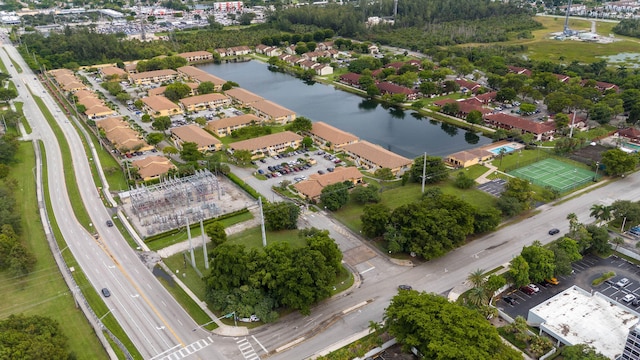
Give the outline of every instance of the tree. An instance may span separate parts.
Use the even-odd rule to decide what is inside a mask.
[[[567,346],[563,347],[561,352],[562,356],[565,360],[608,360],[610,357],[605,356],[598,352],[591,346],[584,344],[576,344],[578,345]]]
[[[511,197],[516,199],[522,204],[523,204],[525,209],[529,208],[531,200],[533,199],[533,192],[531,186],[527,180],[516,178],[510,178],[505,186],[505,190],[500,197]]]
[[[130,95],[126,92],[125,93],[124,91],[117,94],[116,97],[117,100],[124,104],[125,103],[131,99]]]
[[[212,83],[214,82],[208,81],[204,81],[199,84],[197,88],[197,91],[199,95],[214,93],[215,91],[215,84]]]
[[[523,256],[519,255],[512,259],[510,266],[509,274],[513,281],[516,286],[522,286],[527,284],[530,282],[529,277],[529,265]]]
[[[171,125],[171,119],[167,116],[158,116],[160,117],[156,117],[152,124],[152,127],[157,130],[166,131]]]
[[[148,114],[143,114],[141,117],[141,121],[144,123],[150,122],[151,120],[151,116]]]
[[[450,102],[443,105],[441,111],[446,114],[448,115],[455,116],[459,113],[459,106],[458,102],[453,101],[455,102]]]
[[[165,136],[164,134],[156,132],[152,132],[147,135],[147,143],[149,143],[151,145],[156,145],[162,141],[164,140]]]
[[[592,107],[589,114],[590,119],[595,121],[602,125],[609,123],[613,115],[613,109],[603,102],[599,102]]]
[[[554,120],[556,127],[559,131],[564,131],[568,126],[570,121],[568,115],[563,113],[559,113],[555,115]]]
[[[246,165],[251,161],[253,154],[248,150],[239,149],[241,150],[235,150],[233,154],[233,156],[239,164],[244,165]]]
[[[224,225],[220,221],[215,221],[205,226],[205,232],[214,247],[218,246],[222,244],[228,239],[226,234]]]
[[[310,148],[313,144],[313,140],[311,137],[307,136],[305,136],[302,140],[303,149],[304,148]]]
[[[466,121],[472,124],[481,124],[482,122],[482,114],[480,111],[476,110],[473,110],[469,112],[466,118]]]
[[[203,154],[199,151],[197,143],[193,142],[183,142],[182,145],[182,149],[180,152],[180,156],[182,160],[189,162],[194,162],[199,160],[203,158]]]
[[[622,245],[626,242],[620,237],[616,237],[611,240],[611,243],[615,245],[614,250],[616,252],[619,245]]]
[[[555,274],[566,275],[570,274],[572,270],[571,264],[576,261],[580,260],[582,257],[579,245],[575,240],[567,237],[563,237],[549,244],[549,249],[554,252],[555,266]]]
[[[167,146],[162,149],[162,153],[170,155],[177,154],[179,153],[179,150],[176,148],[172,146]]]
[[[479,359],[493,359],[508,360],[521,358],[520,354],[503,343],[495,328],[490,325],[478,312],[448,301],[446,298],[434,294],[422,293],[415,291],[400,291],[391,301],[384,314],[385,327],[390,334],[395,337],[404,348],[416,347],[421,354],[427,359],[460,359],[464,360]]]
[[[597,223],[607,222],[607,221],[611,220],[612,213],[612,209],[611,206],[609,206],[601,204],[593,204],[590,209],[591,210],[590,215],[590,217],[594,217]]]
[[[352,199],[358,203],[362,204],[373,203],[378,203],[381,199],[380,195],[379,190],[376,186],[372,184],[368,184],[367,186],[360,185],[355,187],[352,191],[350,195]]]
[[[22,314],[13,314],[4,319],[0,320],[0,344],[5,358],[18,358],[28,360],[42,359],[45,358],[55,360],[65,360],[75,358],[74,354],[69,352],[68,347],[67,338],[60,328],[58,322],[47,317],[35,315],[31,316],[26,316]]]
[[[297,220],[301,209],[293,202],[276,202],[274,203],[265,203],[264,208],[265,226],[267,230],[272,231],[286,230],[297,229]]]
[[[233,87],[237,87],[239,86],[238,83],[232,81],[228,81],[224,83],[222,87],[222,90],[225,91],[232,89]]]
[[[511,88],[503,88],[498,91],[496,95],[496,100],[502,102],[508,101],[512,101],[516,99],[517,95],[515,90]]]
[[[426,156],[426,169],[424,166],[424,155],[415,159],[410,171],[411,180],[414,182],[422,182],[423,169],[425,169],[425,183],[430,184],[439,182],[448,178],[448,172],[441,158],[433,156]]]
[[[391,210],[384,204],[379,203],[377,204],[371,204],[364,207],[361,217],[362,227],[362,233],[369,238],[374,238],[383,235],[385,232],[391,216]]]
[[[301,116],[297,117],[296,117],[290,125],[288,125],[289,130],[296,133],[305,132],[311,131],[313,125],[311,120],[305,117]]]
[[[210,271],[209,276],[205,278],[207,289],[207,298],[211,297],[211,292],[215,290],[223,290],[228,291],[234,288],[237,288],[246,283],[251,273],[251,266],[250,257],[244,245],[225,243],[216,247],[210,252]]]
[[[479,234],[491,231],[495,229],[500,223],[502,219],[500,210],[493,207],[488,207],[481,209],[477,209],[474,214],[474,233]]]
[[[304,229],[299,231],[299,236],[305,239],[305,243],[311,250],[315,250],[321,253],[330,267],[333,271],[332,275],[337,276],[342,268],[343,255],[334,239],[331,238],[328,230],[321,230],[314,228],[309,229]]]
[[[520,110],[522,114],[526,115],[530,115],[534,113],[536,111],[537,107],[535,104],[529,103],[522,103],[520,106]]]
[[[454,181],[454,185],[459,188],[462,189],[468,189],[472,187],[475,183],[475,180],[466,175],[465,171],[460,171],[457,175]]]
[[[177,82],[166,86],[164,93],[165,97],[174,102],[175,102],[187,96],[191,92],[191,88],[187,85],[183,83]]]
[[[521,253],[521,255],[529,265],[529,277],[532,282],[540,282],[545,279],[553,277],[555,273],[555,260],[553,251],[543,247],[539,241],[535,241],[531,246],[524,247]]]
[[[375,177],[381,180],[391,180],[395,178],[395,176],[390,168],[378,168],[374,173]]]
[[[339,210],[342,206],[346,205],[349,199],[349,184],[345,183],[337,183],[324,187],[321,192],[320,199],[322,205],[331,211],[335,211]]]
[[[636,167],[638,162],[638,157],[634,154],[629,154],[619,149],[611,149],[602,153],[602,157],[601,162],[605,167],[604,171],[608,174],[612,176],[618,176],[623,174],[629,172],[633,171]]]
[[[606,228],[593,225],[587,225],[586,229],[590,234],[592,239],[591,244],[591,249],[599,254],[607,254],[610,250],[609,238],[609,234]]]

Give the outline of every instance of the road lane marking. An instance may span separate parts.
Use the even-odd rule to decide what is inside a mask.
[[[251,336],[256,342],[264,351],[266,353],[268,353],[267,349],[262,345],[254,335],[251,335]]]

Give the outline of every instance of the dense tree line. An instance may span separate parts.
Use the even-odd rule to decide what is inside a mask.
[[[207,300],[215,309],[224,313],[236,312],[239,317],[257,316],[265,322],[277,320],[276,309],[283,307],[298,310],[304,314],[309,314],[311,305],[329,296],[336,278],[342,268],[342,254],[333,239],[329,237],[328,231],[313,228],[301,230],[298,235],[305,239],[306,247],[294,248],[284,242],[277,242],[266,246],[263,250],[247,249],[242,245],[224,243],[211,250],[211,273],[205,278],[207,290]]]
[[[636,38],[640,37],[640,20],[636,19],[623,19],[617,24],[613,27],[612,31],[616,34],[625,36],[636,37]]]
[[[0,358],[5,359],[15,359],[34,360],[38,359],[65,360],[75,359],[75,355],[68,350],[67,338],[62,332],[57,322],[49,318],[40,316],[10,315],[9,317],[0,321]]]
[[[383,236],[390,252],[412,252],[426,259],[430,259],[440,256],[464,243],[468,235],[493,230],[499,223],[501,219],[499,210],[491,208],[481,210],[454,196],[442,194],[438,189],[430,189],[419,201],[404,205],[392,210],[381,204],[366,205],[361,216],[363,233],[370,237]]]
[[[483,359],[508,360],[522,359],[522,354],[503,343],[496,329],[478,312],[461,305],[449,302],[446,298],[433,294],[421,293],[414,291],[400,291],[392,300],[384,315],[385,328],[407,350],[414,347],[420,352],[425,359],[460,360],[466,359],[470,360]]]

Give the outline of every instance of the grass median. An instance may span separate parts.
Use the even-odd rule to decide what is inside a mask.
[[[0,317],[5,318],[12,314],[39,315],[48,317],[57,321],[68,340],[69,350],[73,352],[78,359],[108,359],[107,354],[95,336],[91,327],[81,311],[75,307],[75,303],[72,296],[57,267],[47,243],[38,210],[35,183],[35,158],[32,142],[24,142],[20,144],[16,158],[20,160],[16,164],[12,165],[10,178],[16,181],[17,188],[21,191],[16,191],[15,195],[21,216],[22,230],[21,236],[22,240],[37,259],[35,270],[24,278],[14,278],[5,273],[0,273],[0,281],[3,285],[3,300],[0,306]]]
[[[47,180],[43,181],[44,196],[50,223],[56,241],[67,266],[74,269],[73,274],[74,279],[78,287],[94,312],[97,316],[101,316],[107,313],[109,309],[100,296],[91,285],[79,265],[75,258],[70,251],[66,251],[67,245],[59,228],[57,222],[53,209],[50,202],[45,200],[50,199],[50,191]],[[113,316],[106,316],[102,320],[103,324],[121,341],[132,355],[136,358],[142,358],[133,344],[127,335]],[[43,179],[47,179],[46,156],[43,145],[41,147],[42,151],[43,171]],[[117,347],[113,347],[119,358],[124,358],[124,354],[121,353]]]

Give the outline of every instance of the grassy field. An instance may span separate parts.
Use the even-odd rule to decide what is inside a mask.
[[[404,186],[399,186],[383,191],[381,195],[382,203],[393,209],[403,205],[418,201],[421,197],[421,184],[414,183],[410,183]],[[490,195],[482,191],[473,188],[463,190],[455,187],[451,181],[447,181],[437,185],[428,185],[424,188],[436,187],[441,189],[443,193],[457,196],[479,208],[493,207],[495,199]],[[364,206],[351,201],[348,204],[333,214],[340,222],[355,232],[360,232],[362,225],[360,219]],[[474,172],[480,172],[481,168],[479,168]]]
[[[3,297],[2,305],[0,305],[0,317],[4,318],[12,314],[40,315],[49,317],[57,321],[60,325],[62,330],[67,337],[70,350],[74,352],[77,359],[108,359],[107,355],[82,312],[75,307],[74,301],[58,269],[47,244],[37,208],[37,202],[35,188],[35,179],[33,169],[35,161],[32,143],[20,143],[19,151],[16,157],[21,160],[11,168],[11,178],[16,180],[19,189],[16,193],[17,204],[22,215],[22,239],[37,259],[37,263],[33,273],[23,279],[13,278],[4,273],[0,273],[0,280]]]
[[[508,44],[520,44],[528,46],[527,56],[534,60],[550,60],[555,62],[559,61],[568,64],[575,60],[584,63],[589,63],[601,60],[603,56],[608,56],[626,52],[637,53],[639,48],[639,41],[633,38],[616,35],[616,39],[620,40],[613,43],[605,44],[592,43],[573,41],[562,41],[551,39],[550,34],[556,32],[562,32],[564,25],[564,17],[545,17],[539,16],[534,19],[541,23],[544,28],[540,30],[533,31],[534,39],[517,40],[508,42]],[[591,21],[579,19],[570,19],[569,23],[569,27],[574,30],[591,30]],[[616,23],[600,22],[596,21],[596,32],[601,35],[606,36],[613,33],[612,30]]]

